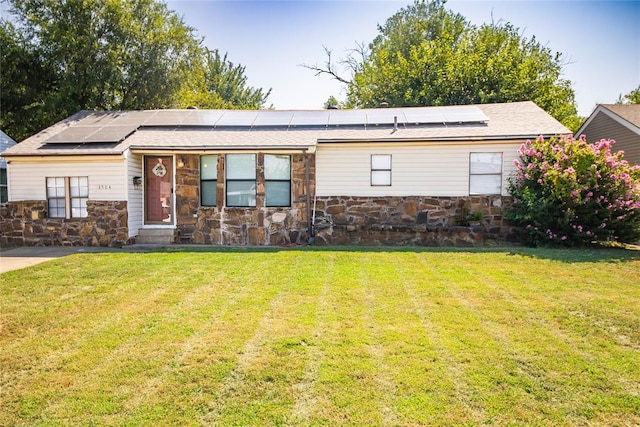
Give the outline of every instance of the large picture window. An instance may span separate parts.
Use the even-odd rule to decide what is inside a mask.
[[[391,186],[392,159],[391,155],[385,154],[375,154],[371,156],[371,186]]]
[[[217,169],[218,155],[206,155],[200,157],[200,175],[201,183],[200,187],[201,197],[201,206],[216,206],[217,202],[216,195],[218,167]]]
[[[265,191],[265,205],[268,207],[286,207],[291,206],[291,157],[287,155],[277,155],[265,154],[264,159]]]
[[[88,177],[46,177],[48,213],[49,218],[83,218],[87,217],[87,204],[89,192],[88,185]]]
[[[226,206],[233,207],[256,207],[256,154],[227,154],[225,159],[226,183]]]
[[[502,184],[502,153],[470,153],[469,195],[496,195],[501,194]]]

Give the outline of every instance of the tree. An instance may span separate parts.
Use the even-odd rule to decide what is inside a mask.
[[[426,1],[416,0],[413,4],[403,8],[379,27],[379,34],[369,46],[368,53],[360,62],[353,56],[341,62],[348,64],[353,77],[347,83],[347,102],[354,107],[376,107],[384,102],[392,106],[454,105],[532,100],[560,121],[573,128],[579,125],[574,95],[570,81],[560,78],[563,64],[561,55],[540,44],[535,38],[527,39],[511,24],[494,24],[473,26],[461,15],[445,9],[443,0]],[[335,74],[335,68],[330,59],[321,70],[328,74]],[[308,67],[319,73],[320,67]]]
[[[613,140],[602,140],[591,145],[583,138],[575,140],[569,136],[559,140],[546,141],[542,139],[525,143],[519,149],[520,160],[516,160],[517,174],[509,180],[509,191],[513,198],[513,205],[505,214],[505,218],[521,228],[525,242],[533,246],[548,245],[581,246],[604,241],[635,242],[640,236],[640,166],[631,166],[624,160],[621,152],[611,152]]]
[[[201,99],[204,106],[214,105],[226,108],[238,105],[245,108],[260,108],[268,95],[260,89],[247,88],[244,67],[235,66],[217,53],[205,50],[196,32],[162,2],[153,0],[8,0],[16,27],[2,21],[3,40],[11,48],[3,49],[3,68],[11,59],[5,57],[5,52],[36,64],[34,71],[22,77],[19,72],[3,73],[3,87],[25,87],[24,79],[43,71],[44,80],[32,86],[30,92],[22,92],[20,98],[2,91],[3,108],[0,112],[0,127],[21,139],[80,110],[127,110],[186,107]],[[25,108],[41,120],[23,122]]]
[[[244,66],[236,65],[227,59],[227,54],[221,55],[218,50],[205,50],[205,60],[202,87],[191,96],[191,103],[203,108],[226,109],[262,109],[271,91],[248,86]]]
[[[337,109],[341,108],[341,105],[337,99],[333,96],[329,96],[329,98],[325,102],[323,106],[323,109]]]
[[[618,104],[640,104],[640,84],[638,87],[634,89],[623,97],[621,94],[616,102]]]
[[[54,121],[55,113],[45,105],[45,96],[53,89],[55,81],[55,71],[43,61],[38,53],[20,34],[10,22],[0,20],[0,62],[1,66],[0,79],[0,127],[13,138],[19,141],[29,136],[34,128],[39,129],[45,127]]]

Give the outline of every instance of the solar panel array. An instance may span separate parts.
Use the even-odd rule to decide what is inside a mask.
[[[191,127],[259,129],[270,128],[310,128],[355,127],[363,128],[379,126],[435,124],[479,123],[488,122],[488,117],[476,106],[452,106],[450,107],[417,107],[341,110],[289,110],[285,111],[275,110],[169,110],[106,112],[94,113],[48,139],[46,143],[80,144],[87,143],[119,143],[141,127]]]

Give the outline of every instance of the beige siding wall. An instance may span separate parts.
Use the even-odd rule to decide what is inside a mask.
[[[133,237],[138,235],[138,231],[143,225],[143,195],[144,193],[142,185],[136,186],[133,183],[133,177],[143,177],[143,160],[142,155],[128,153],[126,162],[127,174],[128,212],[128,218],[129,236]]]
[[[476,142],[450,144],[440,143],[404,144],[400,143],[384,144],[319,144],[316,153],[316,179],[318,196],[469,196],[469,157],[471,152],[503,152],[503,177],[502,194],[506,196],[506,178],[514,172],[513,160],[517,157],[517,149],[523,141],[511,142],[490,143]],[[388,187],[370,185],[370,158],[371,154],[392,154],[392,185]]]
[[[10,201],[46,200],[46,177],[55,177],[86,176],[89,182],[89,199],[96,200],[111,201],[126,200],[126,173],[123,159],[119,157],[97,157],[93,159],[74,157],[60,157],[56,158],[23,159],[11,158],[9,166],[9,175]]]
[[[583,133],[589,142],[596,142],[602,139],[614,139],[616,142],[613,147],[614,151],[623,150],[625,154],[624,157],[629,163],[636,164],[640,164],[640,136],[622,125],[615,120],[603,113],[598,113],[585,129]]]

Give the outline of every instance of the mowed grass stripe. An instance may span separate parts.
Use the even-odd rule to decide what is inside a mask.
[[[173,358],[171,371],[165,375],[165,379],[157,394],[146,400],[131,414],[127,414],[127,423],[136,424],[180,423],[185,416],[194,420],[205,416],[211,412],[212,396],[216,396],[238,369],[248,363],[250,356],[246,352],[257,352],[259,343],[255,336],[261,325],[272,310],[280,292],[280,285],[269,269],[270,265],[264,265],[264,254],[257,254],[248,258],[230,254],[230,262],[227,266],[233,270],[232,280],[235,284],[235,294],[228,295],[225,302],[218,310],[211,310],[208,321],[204,322],[195,336],[186,343],[187,352],[183,351]],[[215,256],[209,254],[212,265],[216,261]]]
[[[562,295],[554,295],[543,290],[529,294],[529,298],[516,299],[514,289],[520,283],[499,275],[488,276],[480,267],[467,266],[472,273],[479,278],[485,290],[493,289],[496,293],[496,309],[487,310],[486,324],[493,324],[495,329],[503,328],[511,337],[511,347],[518,353],[520,369],[533,374],[534,385],[542,394],[542,400],[548,402],[564,402],[553,411],[558,420],[574,419],[578,422],[591,422],[600,407],[607,408],[625,406],[632,412],[640,413],[639,385],[640,381],[640,365],[637,348],[625,334],[621,340],[616,328],[614,333],[608,328],[590,321],[583,316],[576,315],[575,307],[566,304],[576,294],[587,301],[587,305],[596,309],[598,323],[608,323],[612,313],[611,309],[597,310],[602,301],[610,301],[622,291],[619,285],[604,288],[591,282],[583,283],[575,281],[575,271],[569,271],[564,285],[559,287]],[[498,308],[509,309],[524,307],[526,317],[509,313],[508,320],[520,318],[525,320],[523,327],[509,333],[510,326],[497,316]],[[625,330],[638,323],[637,313],[634,321],[628,311],[624,315],[625,321],[615,323],[626,325]],[[545,275],[544,270],[530,275],[530,279],[537,281],[536,276]],[[637,283],[628,282],[625,291],[635,287],[637,292]],[[562,281],[562,275],[549,280],[549,282]],[[546,354],[555,354],[550,358],[540,358]],[[541,306],[546,308],[544,315],[540,314]],[[609,345],[616,341],[621,345]],[[609,400],[616,400],[615,404],[610,404]],[[610,413],[609,420],[615,420]]]
[[[450,404],[454,401],[448,397],[455,392],[455,382],[448,371],[447,355],[443,356],[438,343],[432,332],[432,327],[421,305],[417,303],[413,290],[416,280],[422,280],[415,264],[408,254],[403,255],[400,262],[393,263],[383,254],[374,254],[367,261],[362,280],[366,289],[366,307],[371,313],[367,316],[371,323],[370,333],[373,344],[373,357],[376,362],[379,388],[381,393],[381,419],[383,425],[409,425],[433,420],[432,414],[442,411],[451,412]]]
[[[584,339],[584,334],[563,327],[553,320],[549,321],[549,312],[562,311],[561,298],[556,300],[546,300],[541,304],[534,301],[545,292],[530,294],[514,303],[512,296],[506,296],[510,290],[519,287],[519,282],[507,280],[498,286],[491,283],[498,275],[486,276],[484,267],[468,262],[468,258],[460,258],[459,267],[467,289],[478,287],[473,293],[475,299],[461,298],[469,305],[480,307],[476,312],[481,318],[481,323],[498,341],[511,350],[517,369],[510,366],[508,379],[524,389],[534,400],[528,403],[524,401],[514,406],[520,410],[524,408],[526,413],[541,413],[547,420],[552,419],[558,422],[569,420],[582,423],[590,420],[595,412],[588,400],[598,396],[604,387],[608,398],[620,400],[616,406],[627,405],[633,413],[637,408],[637,400],[629,395],[620,396],[606,384],[610,380],[601,375],[608,370],[598,364],[606,360],[626,361],[637,365],[637,355],[618,354],[610,358],[606,356],[607,350],[601,347],[598,339]],[[575,275],[569,271],[570,282],[558,286],[565,289],[575,288]],[[496,401],[515,401],[498,395]],[[544,271],[529,274],[530,279],[540,274],[546,275]],[[613,376],[619,376],[615,371],[608,371]],[[528,404],[533,405],[532,410],[526,410]],[[549,281],[563,281],[556,277]],[[555,402],[551,410],[548,402]],[[586,392],[576,392],[586,387]],[[528,420],[519,415],[518,419]],[[545,357],[541,355],[554,355]]]
[[[294,254],[285,252],[277,255],[277,269],[264,273],[278,282],[278,292],[271,301],[269,309],[264,313],[251,338],[244,343],[242,352],[238,356],[235,367],[227,376],[214,393],[209,404],[209,411],[203,418],[203,424],[238,425],[250,424],[256,418],[270,424],[294,419],[293,410],[299,390],[297,386],[302,380],[311,353],[309,349],[317,345],[313,332],[316,327],[316,312],[322,278],[313,267],[306,264]]]
[[[340,251],[283,250],[81,255],[0,276],[0,360],[9,362],[1,367],[0,425],[475,425],[480,424],[517,425],[630,425],[640,423],[639,284],[633,273],[640,268],[640,257],[628,251],[430,251],[399,249]]]

